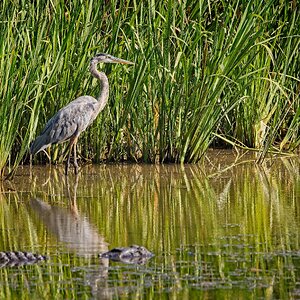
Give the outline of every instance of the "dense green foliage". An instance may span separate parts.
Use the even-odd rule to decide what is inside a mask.
[[[113,66],[103,66],[112,86],[109,104],[95,123],[80,139],[79,148],[82,157],[95,162],[124,160],[154,162],[194,162],[199,160],[210,146],[225,146],[232,145],[260,150],[263,158],[267,151],[294,150],[300,143],[298,131],[300,80],[300,59],[298,53],[300,45],[300,19],[299,4],[295,1],[270,1],[264,2],[256,0],[211,1],[207,0],[199,1],[115,1],[83,0],[65,1],[59,0],[45,1],[3,0],[0,5],[0,83],[0,171],[6,164],[13,168],[23,161],[28,162],[28,148],[31,141],[42,129],[47,120],[60,108],[78,96],[88,94],[96,97],[100,89],[88,72],[89,59],[98,52],[106,52],[135,62],[135,67]],[[62,161],[60,145],[49,150],[52,162]],[[46,155],[37,155],[36,161],[47,161]]]

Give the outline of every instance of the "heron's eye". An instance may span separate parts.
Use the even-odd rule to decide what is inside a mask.
[[[102,53],[100,53],[96,54],[97,59],[98,58],[102,58],[103,60],[106,56],[106,55]]]

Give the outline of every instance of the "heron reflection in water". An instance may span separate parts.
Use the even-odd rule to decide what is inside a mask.
[[[99,235],[97,230],[88,220],[85,216],[80,213],[77,206],[77,190],[79,178],[79,175],[76,175],[74,180],[66,175],[64,183],[69,204],[69,208],[65,208],[57,206],[53,206],[37,198],[31,199],[31,206],[44,224],[47,231],[51,232],[63,245],[66,248],[80,257],[89,258],[98,257],[98,254],[108,251],[108,245],[103,236]],[[93,267],[92,263],[90,267],[86,267],[85,277],[84,281],[86,285],[90,286],[93,294],[100,295],[101,298],[105,298],[109,295],[112,295],[114,291],[109,288],[107,283],[109,260],[97,258],[97,267]]]
[[[77,207],[77,198],[78,176],[77,174],[74,184],[70,186],[68,176],[65,177],[65,183],[67,196],[69,200],[69,208],[66,208],[57,206],[53,206],[37,198],[31,199],[31,206],[45,225],[48,230],[61,242],[69,249],[75,252],[77,256],[91,257],[103,252],[108,251],[108,243],[106,243],[104,237],[100,236],[96,228],[90,223],[86,217],[80,214]]]
[[[46,124],[42,132],[31,145],[30,152],[33,155],[45,149],[51,145],[64,142],[69,140],[69,152],[65,168],[65,173],[68,174],[72,149],[74,150],[74,155],[73,162],[75,173],[76,175],[78,172],[78,168],[76,146],[79,135],[95,120],[99,113],[103,110],[107,103],[109,94],[109,84],[107,76],[104,72],[99,72],[96,67],[98,63],[108,63],[133,64],[132,62],[118,58],[108,54],[100,53],[91,59],[90,64],[90,71],[93,76],[99,80],[101,89],[98,99],[96,99],[90,96],[81,96],[71,102],[66,106],[60,109]]]

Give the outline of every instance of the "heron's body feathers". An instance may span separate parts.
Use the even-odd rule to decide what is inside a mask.
[[[94,120],[98,114],[98,101],[94,98],[90,96],[81,96],[68,104],[68,105],[59,110],[47,123],[44,128],[40,136],[38,136],[31,146],[30,149],[31,154],[35,154],[43,150],[52,144],[59,143],[63,142],[76,137],[90,125]]]

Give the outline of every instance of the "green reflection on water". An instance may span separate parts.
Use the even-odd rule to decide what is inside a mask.
[[[183,167],[176,165],[106,165],[85,167],[77,178],[71,175],[67,181],[61,168],[34,167],[31,175],[29,168],[20,169],[19,174],[12,183],[4,182],[0,196],[0,212],[1,228],[0,251],[17,250],[36,252],[49,256],[49,260],[35,265],[15,267],[1,267],[0,272],[0,298],[32,299],[36,298],[77,299],[129,297],[184,298],[214,297],[279,298],[297,297],[300,293],[299,264],[300,255],[299,246],[299,161],[294,159],[276,159],[259,168],[251,161],[229,168],[230,162],[216,157],[204,165],[188,165]],[[132,244],[142,245],[155,253],[155,257],[143,265],[128,265],[97,258],[97,254],[119,246],[128,246]]]

